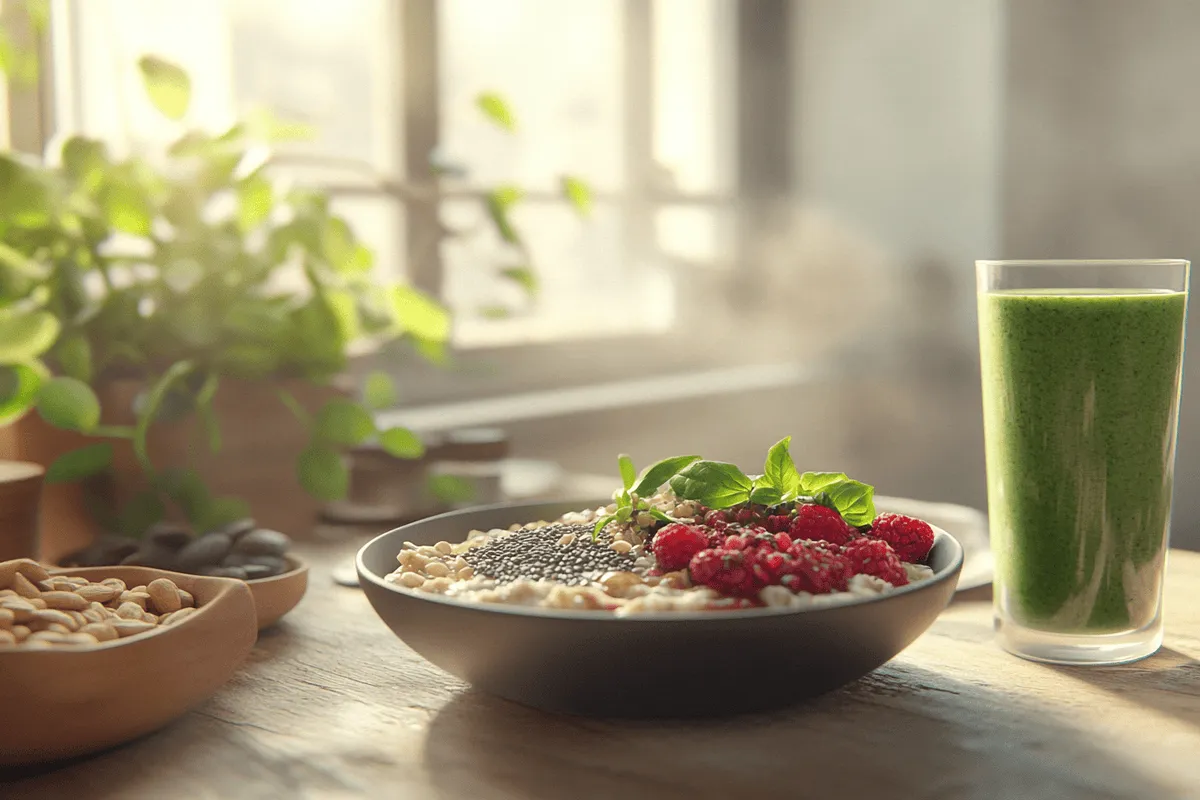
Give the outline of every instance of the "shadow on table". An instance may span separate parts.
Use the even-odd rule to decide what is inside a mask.
[[[1105,667],[1079,667],[1044,664],[1042,666],[1065,676],[1085,682],[1095,687],[1119,696],[1124,700],[1137,703],[1179,719],[1200,728],[1200,661],[1169,647],[1163,647],[1153,656],[1129,664]]]
[[[929,670],[893,663],[837,692],[785,712],[698,723],[613,722],[547,714],[475,692],[464,693],[442,709],[431,725],[423,757],[431,779],[443,798],[521,797],[533,800],[571,798],[711,798],[795,796],[850,798],[911,796],[945,798],[1137,798],[1171,795],[1152,778],[1089,741],[1087,734],[1058,723],[1018,696],[985,691]],[[771,677],[746,675],[712,691],[770,692]],[[636,681],[636,669],[615,678]]]

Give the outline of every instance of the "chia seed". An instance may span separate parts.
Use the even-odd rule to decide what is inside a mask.
[[[593,524],[553,523],[543,527],[518,531],[492,540],[483,545],[468,550],[461,556],[474,569],[477,576],[484,576],[502,582],[509,582],[521,579],[535,580],[544,579],[575,586],[586,585],[606,571],[632,571],[636,557],[631,553],[619,553],[609,548],[613,540],[609,533],[602,531],[594,543],[592,539]],[[575,534],[575,540],[567,545],[557,544],[564,534]]]

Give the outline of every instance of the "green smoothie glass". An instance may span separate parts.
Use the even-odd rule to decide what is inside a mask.
[[[997,635],[1002,648],[1027,659],[1069,664],[1115,664],[1149,656],[1161,646],[1163,581],[1170,516],[1190,264],[1184,260],[980,261],[976,263],[990,530],[995,559],[994,602]]]

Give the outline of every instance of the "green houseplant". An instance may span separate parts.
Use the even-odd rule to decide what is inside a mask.
[[[387,452],[404,459],[422,455],[422,440],[404,428],[377,430],[372,411],[396,403],[397,389],[385,373],[373,373],[355,393],[334,389],[355,347],[404,343],[434,362],[444,361],[451,320],[446,307],[411,286],[378,279],[372,254],[321,192],[284,186],[271,175],[273,146],[304,131],[264,114],[252,115],[218,134],[185,128],[191,83],[181,68],[148,55],[138,62],[148,98],[162,114],[180,124],[180,136],[161,153],[115,157],[101,140],[70,136],[43,162],[13,153],[0,153],[0,423],[35,418],[77,438],[47,466],[50,484],[90,481],[112,473],[138,472],[135,490],[90,505],[102,528],[135,536],[166,516],[184,517],[197,529],[208,529],[251,512],[243,498],[211,491],[212,455],[222,451],[231,388],[249,386],[268,393],[305,433],[294,463],[294,482],[319,502],[344,497],[350,479],[341,449],[375,438]],[[533,294],[537,284],[510,211],[522,195],[516,187],[502,186],[481,193],[479,198],[507,251],[498,270]],[[512,113],[497,95],[480,95],[479,109],[501,127],[513,128]],[[564,176],[563,193],[585,215],[591,199],[584,182]],[[296,388],[325,388],[313,402],[298,398]],[[176,440],[166,459],[155,437]],[[437,202],[436,186],[425,201]]]

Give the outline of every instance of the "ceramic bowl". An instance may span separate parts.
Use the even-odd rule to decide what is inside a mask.
[[[289,570],[276,576],[246,581],[254,598],[259,631],[272,626],[300,602],[307,590],[309,567],[294,555],[286,555]]]
[[[29,765],[87,754],[120,744],[158,729],[208,698],[224,684],[248,655],[257,638],[255,607],[250,589],[243,581],[180,574],[140,567],[97,567],[52,570],[53,574],[78,575],[96,581],[115,576],[133,587],[166,576],[195,597],[199,611],[184,621],[127,639],[71,648],[27,650],[16,647],[0,651],[0,766]]]
[[[938,529],[930,561],[935,577],[876,597],[808,609],[756,609],[717,612],[661,613],[619,617],[599,612],[566,611],[465,603],[410,590],[384,580],[398,566],[396,557],[405,539],[419,544],[464,540],[471,529],[487,530],[540,519],[552,520],[568,511],[603,505],[603,501],[495,506],[449,513],[410,524],[376,537],[360,550],[356,560],[360,583],[375,611],[397,636],[426,659],[484,691],[536,708],[581,715],[619,717],[676,717],[725,715],[780,707],[826,692],[863,676],[892,658],[926,630],[950,601],[963,560],[963,550],[950,534]],[[713,691],[733,680],[751,680],[772,675],[769,691]]]

